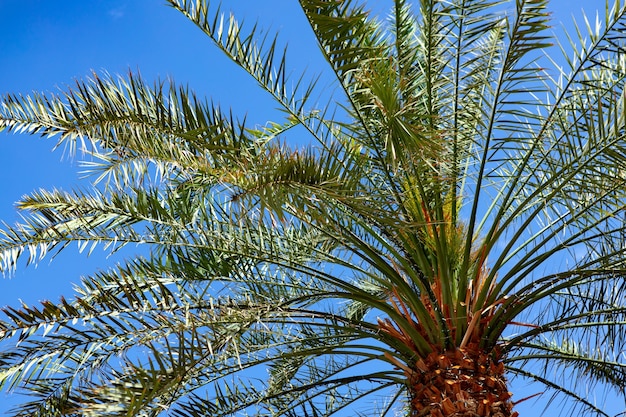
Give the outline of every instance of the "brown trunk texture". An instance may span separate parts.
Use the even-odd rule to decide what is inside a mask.
[[[459,348],[455,350],[442,353],[433,352],[426,358],[418,361],[415,365],[415,371],[410,375],[411,417],[517,417],[519,413],[512,411],[513,405],[510,399],[512,395],[507,389],[503,363],[493,359],[491,355],[481,352],[477,349],[465,348]]]

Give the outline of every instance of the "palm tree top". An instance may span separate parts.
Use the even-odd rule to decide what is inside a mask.
[[[508,380],[529,380],[568,403],[572,411],[609,417],[606,407],[588,395],[596,387],[624,398],[626,337],[625,257],[626,153],[624,99],[626,5],[607,3],[604,20],[563,46],[551,35],[548,0],[486,1],[394,1],[387,18],[370,13],[366,2],[303,0],[299,1],[336,88],[329,92],[316,75],[290,69],[287,48],[253,24],[243,23],[206,0],[168,0],[236,64],[246,71],[282,111],[282,118],[257,127],[171,81],[151,84],[138,75],[95,74],[59,94],[5,95],[0,103],[0,129],[56,137],[58,146],[87,151],[94,186],[87,190],[35,192],[17,204],[26,214],[22,223],[0,230],[0,270],[11,273],[23,258],[32,263],[75,242],[116,250],[128,244],[143,244],[147,251],[117,266],[84,278],[73,299],[4,308],[2,339],[14,345],[0,355],[0,385],[32,393],[35,399],[16,408],[18,415],[267,415],[286,416],[355,414],[389,416],[403,409],[410,416],[515,416]],[[563,64],[552,56],[557,49],[564,53]]]

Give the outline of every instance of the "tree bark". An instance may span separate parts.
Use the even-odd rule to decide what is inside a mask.
[[[411,401],[411,417],[517,417],[518,413],[513,411],[512,394],[508,391],[504,371],[504,366],[495,352],[489,353],[468,346],[445,352],[433,352],[428,357],[419,360],[409,378]]]

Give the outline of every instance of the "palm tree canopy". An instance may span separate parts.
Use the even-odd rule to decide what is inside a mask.
[[[299,0],[335,84],[331,94],[315,75],[289,68],[286,48],[255,25],[241,22],[206,0],[168,0],[276,101],[284,116],[259,127],[194,95],[187,87],[159,81],[151,85],[136,75],[94,75],[61,94],[4,95],[0,102],[0,129],[55,137],[59,146],[86,153],[94,187],[86,190],[36,192],[18,202],[25,221],[0,229],[0,270],[10,274],[22,259],[31,264],[76,242],[91,251],[97,244],[114,251],[133,243],[148,249],[122,264],[84,278],[73,298],[5,308],[0,335],[8,347],[0,355],[0,387],[32,394],[32,400],[14,409],[17,416],[233,415],[288,416],[394,415],[403,408],[447,415],[460,410],[455,402],[426,407],[418,401],[434,368],[447,370],[445,384],[465,393],[487,385],[503,398],[479,397],[491,405],[509,401],[504,377],[533,381],[580,414],[609,416],[608,408],[589,394],[596,388],[625,400],[626,368],[626,93],[626,5],[607,3],[604,19],[560,44],[551,36],[548,0],[395,0],[386,18],[370,12],[365,1]],[[464,382],[446,361],[473,359],[475,381]],[[563,62],[550,58],[562,50]]]

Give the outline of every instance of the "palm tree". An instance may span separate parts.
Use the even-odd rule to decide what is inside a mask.
[[[331,94],[306,73],[294,77],[279,43],[201,0],[168,0],[210,38],[218,48],[252,76],[284,112],[284,118],[256,128],[171,83],[148,84],[138,76],[92,76],[61,95],[4,96],[0,110],[0,129],[58,137],[58,145],[86,151],[94,181],[90,191],[39,191],[18,202],[26,220],[0,232],[0,269],[10,273],[22,258],[32,263],[75,242],[90,249],[99,244],[113,251],[134,242],[148,248],[125,263],[84,278],[73,299],[4,308],[0,378],[2,388],[29,393],[33,399],[14,409],[17,416],[312,416],[375,415],[508,417],[517,415],[507,377],[535,382],[552,399],[562,397],[577,415],[610,416],[592,397],[593,389],[624,399],[626,379],[626,198],[625,5],[607,6],[605,19],[562,45],[565,69],[559,67],[549,30],[548,0],[491,1],[487,0],[394,0],[389,19],[379,19],[359,2],[347,0],[299,0],[337,87]]]

